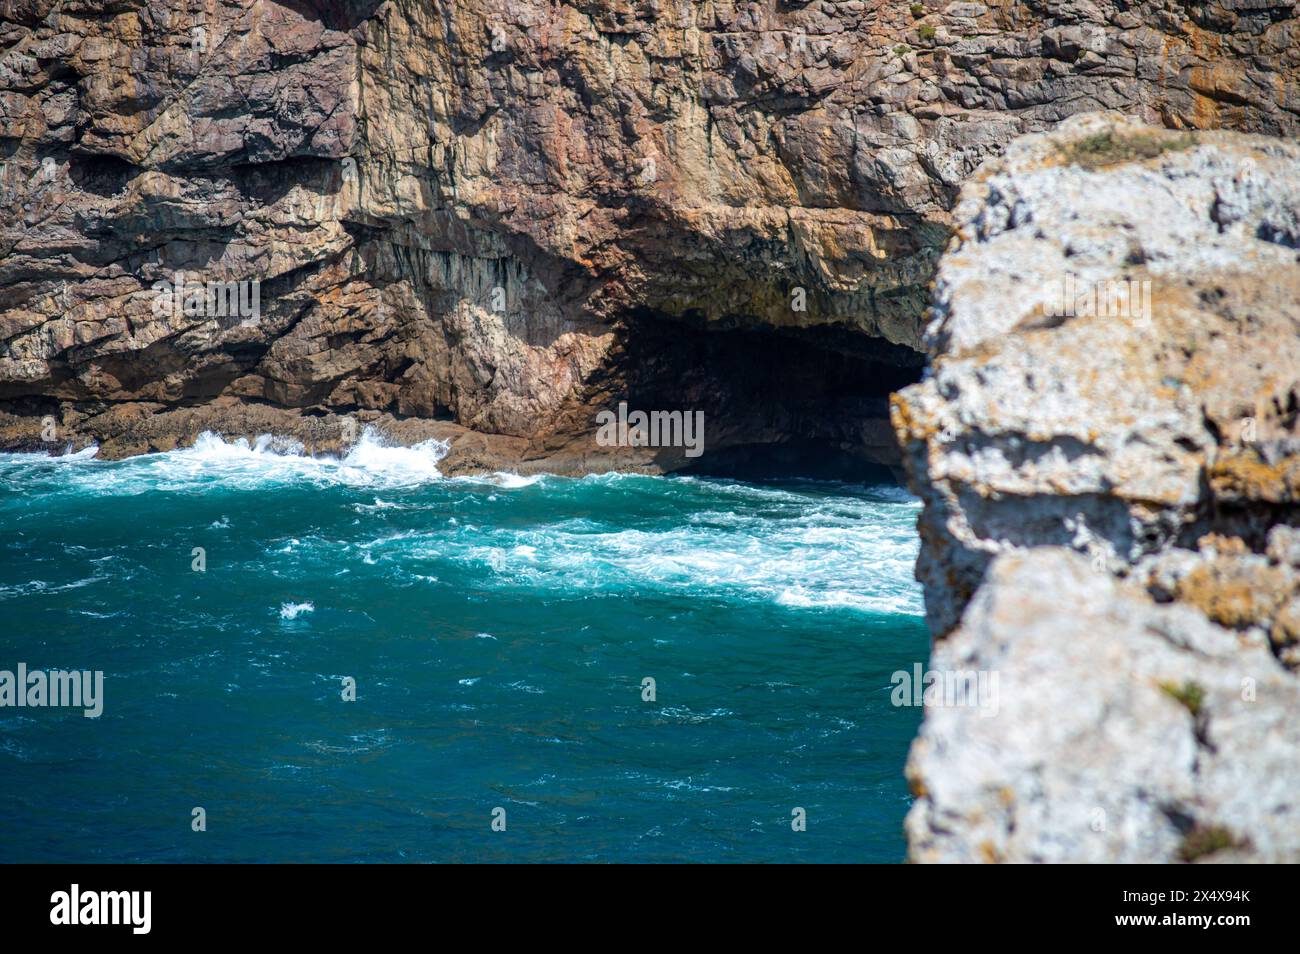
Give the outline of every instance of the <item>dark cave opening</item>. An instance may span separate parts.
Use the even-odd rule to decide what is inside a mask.
[[[875,483],[901,479],[900,455],[888,419],[889,394],[921,379],[925,355],[842,326],[796,327],[722,327],[699,320],[683,320],[641,310],[625,319],[622,338],[622,391],[630,409],[704,412],[704,451],[695,459],[668,451],[674,472],[750,480],[808,478]]]

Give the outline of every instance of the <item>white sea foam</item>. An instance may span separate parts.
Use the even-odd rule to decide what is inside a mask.
[[[865,612],[920,614],[922,596],[911,575],[918,547],[914,529],[915,507],[877,504],[864,507],[854,518],[841,518],[847,526],[826,526],[815,512],[785,519],[744,515],[724,526],[680,525],[670,528],[600,530],[582,520],[520,529],[479,531],[472,540],[443,550],[449,558],[490,569],[523,585],[592,590],[651,589],[687,592],[697,596],[741,596],[801,609],[847,609]]]
[[[776,598],[777,604],[795,608],[848,608],[866,612],[873,612],[912,614],[920,610],[915,598],[911,592],[898,592],[894,593],[837,589],[816,590],[794,585],[780,591]]]
[[[381,489],[414,486],[444,479],[437,467],[449,448],[448,442],[432,439],[409,446],[391,446],[373,427],[366,427],[358,440],[343,457],[306,455],[299,441],[264,433],[251,442],[244,437],[229,441],[212,432],[202,432],[191,447],[163,453],[141,455],[116,462],[95,460],[96,447],[58,458],[37,454],[0,454],[0,462],[39,475],[52,464],[69,465],[59,477],[61,488],[107,494],[137,494],[152,490],[185,491],[214,484],[244,488],[300,482]]]
[[[549,474],[521,475],[511,472],[499,471],[489,475],[464,475],[453,478],[456,482],[467,483],[486,483],[504,490],[519,489],[533,486],[547,479]]]
[[[432,440],[410,447],[388,446],[370,428],[343,458],[306,456],[296,444],[266,436],[250,443],[206,433],[190,448],[107,463],[83,453],[77,461],[56,465],[38,455],[0,455],[0,478],[61,493],[136,494],[158,489],[191,492],[221,487],[254,488],[297,485],[356,488],[358,498],[348,505],[358,527],[380,522],[352,540],[283,536],[268,542],[267,552],[307,562],[332,558],[341,546],[359,572],[378,565],[400,576],[406,585],[457,579],[457,568],[466,568],[487,587],[618,593],[661,592],[706,599],[740,598],[809,612],[922,613],[921,593],[912,576],[918,545],[914,522],[920,503],[900,489],[805,483],[770,485],[681,477],[605,474],[577,479],[506,474],[475,478],[443,478],[437,469],[447,444]],[[514,492],[544,482],[546,497]],[[224,515],[211,529],[225,529]]]
[[[56,594],[92,585],[105,579],[103,576],[93,576],[62,583],[51,583],[41,580],[33,580],[23,583],[4,586],[0,586],[0,600],[16,596]]]
[[[279,611],[280,618],[286,620],[293,620],[302,614],[314,612],[315,608],[313,603],[309,602],[293,603],[286,602],[281,605]]]
[[[371,487],[394,487],[415,485],[442,479],[436,464],[447,454],[446,441],[428,440],[408,447],[388,445],[373,428],[367,427],[344,457],[304,455],[298,442],[262,435],[252,444],[242,438],[229,442],[210,432],[200,435],[192,448],[161,456],[179,467],[181,479],[205,474],[238,482],[279,482],[305,479],[318,483]]]
[[[354,543],[366,562],[382,562],[410,570],[412,561],[426,574],[445,561],[467,569],[486,586],[574,592],[675,593],[701,599],[744,599],[814,612],[843,611],[919,616],[922,611],[921,591],[912,577],[918,546],[914,525],[919,502],[909,497],[896,501],[876,496],[802,495],[793,489],[751,487],[744,490],[753,505],[695,511],[685,521],[643,516],[630,528],[604,503],[599,516],[577,515],[498,521],[485,514],[481,523],[432,522]],[[676,494],[677,481],[645,477],[648,499]],[[634,513],[645,506],[640,488],[628,504]],[[567,486],[557,479],[555,494],[563,501]]]
[[[51,457],[52,460],[59,463],[76,463],[91,460],[97,456],[100,448],[96,445],[91,445],[79,451],[72,451],[70,447],[61,455],[56,455]]]

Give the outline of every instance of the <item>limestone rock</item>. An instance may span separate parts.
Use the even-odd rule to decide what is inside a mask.
[[[893,414],[913,488],[923,499],[919,569],[934,635],[932,671],[997,673],[997,714],[968,705],[929,705],[907,769],[919,797],[906,821],[912,859],[920,861],[1300,861],[1300,731],[1300,493],[1300,145],[1221,131],[1190,135],[1152,128],[1112,113],[1071,119],[1050,133],[1021,138],[972,178],[957,207],[956,234],[939,267],[928,339],[933,361],[925,379],[894,397]]]
[[[1156,605],[1140,590],[1129,592],[1110,575],[1095,572],[1086,559],[1061,547],[998,556],[955,633],[935,644],[932,670],[998,672],[996,707],[929,706],[907,770],[919,797],[906,820],[911,860],[923,862],[1068,862],[1113,863],[1261,861],[1300,861],[1300,773],[1295,756],[1300,747],[1300,681],[1281,667],[1264,642],[1218,627],[1188,605]]]
[[[976,176],[963,193],[956,236],[940,265],[929,337],[934,359],[926,380],[898,394],[892,411],[914,486],[925,500],[921,570],[932,628],[941,634],[953,626],[993,557],[1009,549],[1051,545],[1071,547],[1117,573],[1172,547],[1191,549],[1210,532],[1242,538],[1250,551],[1262,554],[1271,525],[1297,519],[1300,419],[1300,145],[1226,133],[1179,134],[1155,130],[1117,116],[1093,115],[1069,121],[1051,133],[1023,138]],[[1083,299],[1098,291],[1116,301],[1095,307]],[[1076,300],[1059,307],[1067,284]]]

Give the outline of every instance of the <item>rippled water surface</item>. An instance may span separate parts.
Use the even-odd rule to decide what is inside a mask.
[[[441,447],[386,448],[367,438],[343,460],[311,459],[271,445],[226,444],[206,435],[191,449],[115,462],[0,454],[0,668],[104,670],[105,712],[96,720],[69,709],[0,708],[0,860],[435,861],[901,861],[908,795],[901,770],[920,712],[890,706],[890,674],[927,658],[919,589],[912,579],[917,503],[897,488],[802,482],[757,485],[721,480],[635,476],[445,479],[436,470]],[[807,809],[807,831],[791,831],[792,808]],[[206,809],[207,831],[191,831],[193,807]],[[356,679],[356,702],[341,700],[344,677]],[[496,807],[505,809],[506,831],[490,829]],[[655,679],[655,701],[642,701],[644,679]],[[207,570],[192,569],[201,547]]]

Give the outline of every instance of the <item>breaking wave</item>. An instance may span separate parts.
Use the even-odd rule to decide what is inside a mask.
[[[446,442],[432,439],[410,446],[395,446],[385,441],[376,430],[368,426],[344,456],[308,455],[299,441],[265,434],[251,442],[244,437],[229,441],[212,432],[202,432],[191,447],[168,452],[140,455],[120,461],[99,461],[93,447],[70,455],[0,454],[0,474],[25,472],[25,476],[35,480],[47,479],[73,490],[106,493],[137,493],[149,490],[178,491],[214,484],[225,484],[241,488],[300,483],[383,488],[412,486],[443,479],[437,467],[449,448]]]

